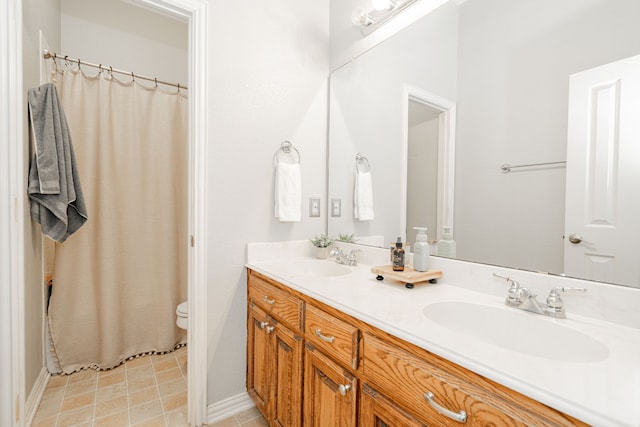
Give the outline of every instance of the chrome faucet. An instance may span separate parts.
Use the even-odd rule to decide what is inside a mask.
[[[339,247],[333,247],[328,255],[336,257],[336,263],[345,265],[350,266],[357,266],[356,252],[357,253],[361,251],[357,249],[351,250],[347,256]]]
[[[566,318],[563,301],[560,296],[560,292],[578,292],[583,293],[587,292],[587,288],[561,287],[555,287],[551,290],[549,295],[546,300],[546,304],[541,303],[536,299],[537,295],[532,293],[528,288],[520,286],[518,282],[509,277],[494,273],[494,276],[505,279],[510,285],[505,303],[508,306],[535,313],[556,318]]]

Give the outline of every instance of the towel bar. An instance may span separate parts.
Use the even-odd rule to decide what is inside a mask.
[[[370,170],[370,164],[368,160],[365,156],[360,153],[357,153],[355,158],[356,162],[356,170],[359,172],[369,172]],[[358,167],[362,165],[363,167],[364,165],[364,170],[362,170]]]
[[[291,142],[285,140],[281,144],[280,148],[279,148],[274,155],[274,163],[277,164],[282,160],[278,157],[282,152],[285,155],[289,155],[294,152],[297,157],[297,161],[292,162],[293,164],[301,162],[301,156],[299,152],[293,145]]]

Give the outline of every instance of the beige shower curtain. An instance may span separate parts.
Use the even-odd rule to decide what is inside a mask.
[[[85,367],[112,368],[129,357],[142,353],[169,351],[185,340],[185,332],[175,326],[175,307],[187,298],[187,211],[188,173],[187,102],[185,93],[170,93],[154,88],[147,88],[135,82],[123,83],[103,71],[102,76],[88,77],[78,70],[66,69],[55,77],[70,129],[89,217],[87,223],[63,244],[55,244],[53,288],[49,309],[49,325],[55,355],[63,372],[69,373]]]

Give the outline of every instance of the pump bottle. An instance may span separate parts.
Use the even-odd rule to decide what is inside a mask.
[[[418,231],[414,247],[413,266],[416,271],[425,272],[429,270],[430,252],[430,247],[428,241],[427,228],[419,227],[414,227],[413,229]]]
[[[398,237],[394,248],[392,254],[392,267],[393,271],[404,271],[405,252],[402,246],[402,242],[400,237]]]
[[[456,256],[456,243],[453,239],[452,226],[444,226],[443,229],[442,239],[438,243],[438,256],[450,257],[455,258]]]

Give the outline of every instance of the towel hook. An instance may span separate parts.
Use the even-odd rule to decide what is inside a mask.
[[[274,156],[274,161],[276,165],[282,160],[278,157],[282,152],[285,155],[295,154],[298,158],[291,163],[295,164],[301,162],[301,156],[299,152],[295,146],[289,141],[285,140],[281,144],[280,148],[276,152]]]

